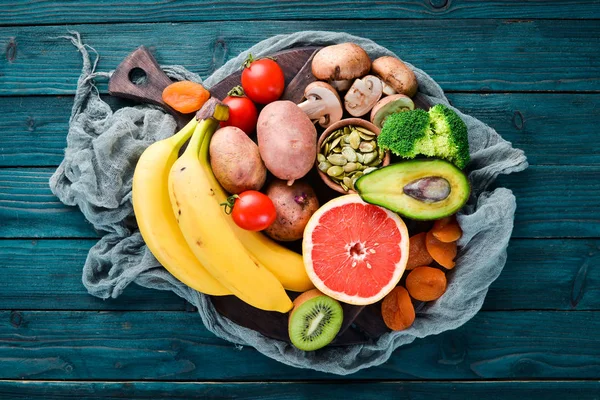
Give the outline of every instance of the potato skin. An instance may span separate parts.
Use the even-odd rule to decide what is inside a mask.
[[[266,167],[261,159],[257,145],[249,138],[245,132],[236,127],[228,126],[220,129],[215,132],[211,140],[209,148],[211,167],[216,178],[226,191],[233,194],[238,194],[247,190],[260,190],[265,182],[267,174]]]
[[[311,186],[307,183],[301,180],[295,182],[289,187],[284,180],[274,180],[267,186],[266,193],[269,198],[273,201],[277,212],[277,217],[274,223],[265,230],[263,232],[272,238],[279,241],[294,241],[302,238],[304,229],[310,218],[319,208],[319,203],[315,193]]]
[[[306,175],[314,165],[316,154],[317,134],[315,126],[302,110],[295,103],[288,101],[275,101],[264,107],[259,116],[257,124],[257,137],[260,154],[268,170],[278,178],[291,182]]]

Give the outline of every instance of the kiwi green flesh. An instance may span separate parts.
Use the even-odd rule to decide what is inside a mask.
[[[341,305],[335,300],[325,295],[315,297],[303,303],[293,310],[289,323],[289,334],[292,344],[301,350],[308,351],[313,351],[321,348],[333,341],[340,329],[343,321],[343,311]]]

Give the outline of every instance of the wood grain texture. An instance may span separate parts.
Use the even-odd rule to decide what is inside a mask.
[[[134,284],[128,287],[118,299],[103,300],[89,295],[82,283],[82,271],[89,249],[97,242],[94,240],[0,240],[0,288],[0,309],[38,309],[69,310],[185,310],[187,302],[171,292],[146,289]]]
[[[589,149],[600,148],[600,137],[589,125],[590,121],[600,120],[600,94],[553,94],[543,93],[476,94],[450,93],[447,98],[462,111],[479,119],[496,129],[505,139],[511,141],[515,147],[523,149],[531,165],[600,165],[600,152]],[[13,166],[57,166],[63,159],[69,117],[73,100],[71,96],[29,96],[25,97],[0,97],[0,149],[0,167]],[[109,96],[102,96],[114,109],[132,103]]]
[[[447,1],[411,0],[399,2],[380,2],[374,3],[367,0],[359,0],[330,3],[316,0],[288,1],[269,0],[265,1],[253,0],[241,2],[230,2],[223,0],[204,1],[180,0],[173,2],[150,0],[139,0],[134,3],[115,0],[79,0],[76,8],[69,1],[31,0],[11,0],[2,2],[6,11],[0,22],[7,25],[21,24],[137,22],[228,21],[260,19],[265,20],[281,19],[290,20],[317,19],[343,19],[454,18],[572,18],[584,19],[600,18],[600,8],[597,2],[590,0],[564,0],[552,1],[536,0],[507,2],[498,0],[488,1],[458,0]]]
[[[600,196],[600,166],[531,166],[526,171],[512,175],[499,177],[497,185],[512,189],[517,199],[517,209],[513,237],[522,238],[551,237],[600,237],[600,204],[597,200]],[[99,236],[84,218],[77,208],[63,205],[50,191],[48,182],[53,170],[44,168],[0,169],[0,222],[0,238],[45,238],[49,237],[66,238],[94,238]]]
[[[180,64],[205,77],[226,61],[257,42],[274,35],[309,29],[347,32],[369,38],[397,53],[402,58],[429,73],[445,90],[462,91],[596,91],[600,90],[600,58],[596,57],[600,36],[600,25],[595,21],[525,20],[461,20],[448,29],[448,22],[440,20],[372,21],[367,24],[349,24],[346,20],[318,21],[255,21],[226,24],[218,22],[170,24],[120,24],[113,34],[107,36],[105,25],[7,27],[0,28],[0,46],[12,49],[9,57],[0,58],[0,95],[69,94],[74,92],[81,67],[81,58],[71,43],[63,37],[69,29],[80,31],[85,42],[96,49],[101,56],[99,70],[113,70],[126,55],[139,45],[145,45],[154,51],[159,64]],[[105,83],[99,87],[106,90]]]
[[[600,231],[600,171],[600,167],[594,166],[572,166],[568,167],[534,166],[520,173],[499,177],[495,185],[510,188],[514,193],[517,200],[513,237],[600,237]]]
[[[310,379],[344,379],[344,377],[284,366],[248,347],[241,349],[214,336],[203,327],[198,314],[182,312],[66,312],[2,311],[0,317],[0,379],[75,379],[106,380],[126,378],[130,380],[240,380],[299,381]],[[515,312],[482,312],[461,328],[414,342],[395,352],[386,364],[353,374],[351,379],[391,379],[398,380],[431,379],[486,379],[597,378],[600,373],[600,337],[596,334],[600,326],[599,312]]]
[[[107,300],[100,300],[88,294],[81,282],[81,273],[89,249],[96,240],[0,240],[0,270],[4,271],[0,276],[0,310],[148,310],[165,311],[186,309],[186,302],[170,292],[147,290],[134,285],[126,289],[120,298]],[[600,240],[547,240],[513,239],[508,246],[508,260],[500,277],[491,285],[482,310],[493,311],[530,310],[600,310],[600,269],[594,267],[600,263]]]
[[[343,384],[314,382],[293,384],[288,382],[275,383],[233,382],[102,382],[15,381],[0,381],[0,397],[14,399],[62,400],[68,398],[83,400],[106,399],[151,400],[168,398],[185,400],[192,399],[217,400],[230,399],[271,400],[327,399],[338,398],[373,400],[387,399],[408,400],[429,400],[434,399],[455,400],[512,400],[523,399],[526,392],[526,399],[562,400],[570,398],[573,393],[577,393],[577,400],[597,400],[600,389],[600,383],[596,381],[557,381],[553,382],[541,381],[526,382],[522,381],[488,382],[467,381],[461,382],[379,382],[365,383],[355,382],[351,381]]]
[[[0,238],[21,237],[35,238],[46,237],[98,237],[98,233],[93,228],[85,219],[83,215],[77,208],[65,206],[51,192],[49,186],[49,179],[54,171],[46,169],[0,169],[0,226]]]

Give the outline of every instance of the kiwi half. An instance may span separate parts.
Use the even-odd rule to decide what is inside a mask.
[[[288,329],[291,342],[295,346],[300,350],[309,351],[313,351],[321,348],[327,345],[335,338],[341,327],[343,320],[343,310],[339,302],[327,296],[315,289],[304,293],[295,299],[293,308],[290,315]]]

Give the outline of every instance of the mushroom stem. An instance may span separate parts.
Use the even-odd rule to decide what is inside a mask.
[[[386,83],[382,80],[383,88],[383,94],[386,95],[392,95],[397,94],[396,90],[392,87]]]
[[[323,112],[327,106],[326,102],[320,99],[311,96],[310,98],[307,98],[307,100],[297,105],[311,120],[318,120]]]

